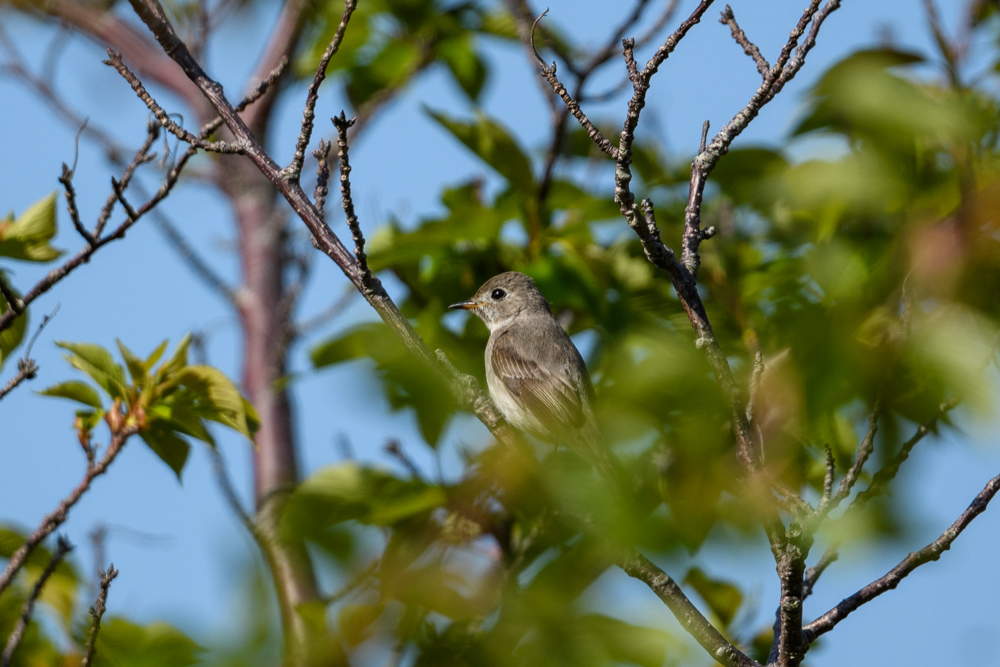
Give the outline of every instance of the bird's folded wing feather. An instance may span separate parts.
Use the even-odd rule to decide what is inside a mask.
[[[533,356],[541,356],[543,363],[527,357],[516,349],[510,335],[501,335],[494,344],[491,359],[494,372],[510,392],[518,397],[523,407],[530,411],[549,431],[555,434],[563,433],[567,429],[578,429],[584,426],[586,419],[584,400],[590,389],[585,379],[578,376],[563,359],[545,359],[544,351],[548,347],[544,342],[533,350]]]

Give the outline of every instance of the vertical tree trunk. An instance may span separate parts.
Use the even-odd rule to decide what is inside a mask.
[[[293,667],[329,664],[320,649],[324,643],[318,635],[324,628],[311,628],[307,620],[299,611],[299,606],[319,600],[319,596],[311,561],[303,543],[289,541],[280,530],[283,511],[289,494],[299,479],[291,405],[288,393],[281,386],[287,363],[283,342],[285,328],[290,324],[283,320],[279,307],[285,293],[286,235],[286,215],[279,207],[274,188],[248,160],[227,157],[220,165],[220,185],[232,204],[237,225],[242,281],[239,294],[239,313],[243,339],[242,382],[248,397],[259,412],[261,426],[255,437],[254,468],[254,494],[259,540],[271,572],[280,607],[285,643],[285,664]]]

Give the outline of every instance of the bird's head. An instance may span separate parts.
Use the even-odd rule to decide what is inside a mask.
[[[466,301],[450,305],[451,309],[471,310],[484,322],[491,331],[506,326],[518,315],[529,315],[537,313],[551,314],[549,305],[530,277],[518,272],[505,272],[490,279],[480,287],[472,298]]]

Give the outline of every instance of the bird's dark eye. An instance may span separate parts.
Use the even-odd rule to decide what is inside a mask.
[[[499,301],[506,297],[507,293],[502,289],[498,288],[493,290],[491,294],[491,298],[495,301]]]

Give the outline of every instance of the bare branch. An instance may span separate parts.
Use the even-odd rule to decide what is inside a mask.
[[[111,563],[106,573],[103,569],[99,569],[100,579],[100,590],[96,602],[89,610],[92,617],[92,622],[84,652],[84,657],[81,663],[81,667],[89,667],[92,663],[96,649],[96,641],[103,616],[106,610],[106,602],[111,582],[118,576],[118,572]]]
[[[938,421],[943,418],[958,404],[958,400],[953,399],[939,405],[938,413],[926,422],[918,426],[913,435],[901,445],[899,450],[895,456],[873,475],[868,487],[861,491],[852,502],[849,511],[857,512],[864,508],[870,500],[881,493],[889,482],[894,479],[903,463],[907,460],[914,447],[936,427]]]
[[[128,187],[137,167],[156,158],[154,154],[150,156],[149,152],[159,135],[159,127],[150,119],[147,123],[147,136],[141,147],[135,152],[132,160],[125,168],[119,181],[123,191]],[[94,240],[91,245],[100,237],[113,211],[114,204],[118,199],[117,193],[113,191],[107,198],[98,218],[90,238]]]
[[[213,461],[213,467],[217,481],[230,508],[253,538],[259,539],[257,526],[255,522],[243,507],[236,493],[228,474],[223,457],[216,447],[209,447],[209,453]]]
[[[644,582],[668,607],[680,623],[716,661],[727,667],[756,667],[758,663],[731,644],[719,633],[691,602],[673,579],[656,565],[640,554],[633,552],[621,558],[617,563],[627,574]]]
[[[65,163],[62,164],[63,170],[58,180],[64,187],[67,204],[68,213],[74,227],[89,245],[93,245],[95,242],[93,235],[85,228],[80,219],[76,201],[76,193],[72,182],[73,172]]]
[[[822,495],[820,501],[820,508],[829,503],[831,495],[835,475],[836,465],[835,459],[830,445],[825,445],[826,461],[826,467],[825,471]]]
[[[587,117],[581,109],[579,104],[569,93],[556,76],[556,65],[555,61],[549,67],[541,58],[535,48],[534,39],[534,33],[536,25],[546,14],[548,9],[535,20],[532,26],[530,42],[532,50],[537,61],[542,75],[549,83],[553,90],[563,101],[569,111],[578,121],[598,147],[613,158],[617,159],[618,150]]]
[[[761,53],[758,47],[751,42],[746,36],[745,32],[741,29],[736,20],[731,7],[727,4],[721,16],[720,22],[729,26],[734,39],[743,49],[745,53],[753,59],[762,77],[767,77],[770,69],[770,65]]]
[[[45,316],[30,340],[21,359],[18,360],[18,372],[0,391],[0,401],[14,389],[26,380],[34,379],[39,368],[38,364],[30,357],[32,347],[44,328],[53,317],[58,312],[59,306],[57,305],[53,312]]]
[[[225,281],[197,252],[172,222],[159,211],[154,211],[153,220],[156,226],[189,267],[205,284],[231,304],[237,305],[237,291]]]
[[[115,68],[130,85],[136,94],[146,105],[165,129],[190,145],[206,151],[228,154],[241,153],[245,150],[239,143],[234,145],[223,141],[210,142],[198,137],[174,122],[163,108],[152,98],[136,75],[124,64],[120,53],[109,48],[108,53],[109,58],[104,63]]]
[[[114,434],[101,460],[95,464],[88,461],[87,471],[80,483],[59,504],[55,510],[46,516],[21,547],[12,554],[0,577],[0,594],[8,587],[17,573],[24,565],[31,552],[65,521],[71,508],[75,505],[89,488],[94,479],[105,473],[108,467],[115,459],[129,438],[137,432],[137,426],[126,426]]]
[[[812,594],[815,585],[819,578],[828,566],[837,560],[839,556],[837,549],[835,545],[831,545],[832,548],[828,547],[818,562],[813,566],[807,569],[805,575],[803,585],[803,599]]]
[[[326,76],[326,70],[332,57],[336,54],[343,39],[347,26],[356,7],[356,0],[346,0],[343,14],[335,34],[320,60],[317,71],[309,88],[304,109],[300,133],[297,140],[294,155],[291,163],[284,172],[291,181],[298,182],[305,156],[305,151],[309,144],[313,128],[315,116],[315,108],[318,98],[319,89]]]
[[[984,488],[955,522],[937,539],[920,550],[911,553],[885,575],[864,587],[809,624],[804,627],[805,642],[809,643],[829,631],[855,610],[887,591],[893,589],[916,568],[928,562],[937,560],[978,515],[982,513],[1000,489],[1000,474],[989,481]]]
[[[18,373],[10,379],[4,387],[0,389],[0,401],[24,381],[34,379],[38,369],[38,365],[34,360],[27,358],[23,358],[18,361]]]
[[[88,262],[95,252],[108,243],[123,238],[128,229],[145,214],[157,206],[172,190],[176,184],[185,165],[198,149],[190,147],[178,160],[168,173],[157,192],[142,205],[135,213],[137,217],[129,217],[111,233],[98,239],[93,245],[88,244],[62,265],[52,270],[32,287],[17,303],[17,308],[11,308],[0,316],[0,331],[9,328],[22,309],[47,291],[77,268]],[[0,293],[5,286],[2,273],[0,273]],[[120,184],[125,182],[124,175]],[[117,194],[112,195],[117,199]]]
[[[325,218],[325,214],[324,210],[326,197],[328,193],[328,184],[330,173],[328,162],[329,151],[331,147],[329,143],[321,139],[319,143],[319,148],[312,152],[317,162],[317,182],[314,191],[314,205],[321,218]]]
[[[316,246],[336,263],[399,338],[407,350],[449,379],[456,397],[485,424],[500,441],[509,444],[516,442],[515,432],[504,421],[493,403],[481,388],[464,383],[461,375],[432,352],[391,300],[377,277],[373,276],[367,286],[357,261],[325,222],[298,183],[286,179],[281,169],[259,143],[222,93],[221,86],[207,75],[176,34],[156,0],[129,0],[133,8],[165,50],[197,86],[223,119],[237,140],[246,146],[245,154],[275,186],[312,233]]]
[[[27,303],[23,298],[19,298],[7,282],[5,274],[0,270],[0,293],[6,301],[8,308],[4,315],[12,315],[11,319],[23,313]]]
[[[867,433],[858,447],[854,462],[841,481],[837,491],[831,495],[826,503],[821,502],[817,511],[818,517],[821,520],[837,507],[841,502],[849,496],[862,471],[864,465],[874,449],[874,439],[878,429],[878,420],[881,413],[880,403],[876,403],[869,416]],[[832,453],[828,451],[828,460],[832,460]]]
[[[23,604],[21,614],[16,625],[9,638],[2,654],[1,667],[9,667],[14,653],[19,645],[27,628],[36,601],[41,594],[42,590],[48,579],[54,572],[66,555],[73,547],[64,537],[60,536],[57,541],[57,547],[48,564],[36,582],[31,592]]]
[[[347,130],[355,123],[355,118],[347,119],[343,110],[341,115],[333,117],[332,120],[338,131],[338,157],[340,168],[340,175],[342,202],[347,224],[351,232],[355,245],[355,256],[361,275],[363,289],[369,289],[372,283],[372,275],[367,263],[367,257],[364,251],[365,240],[360,228],[360,224],[356,215],[352,198],[349,176],[351,169],[348,158]]]

